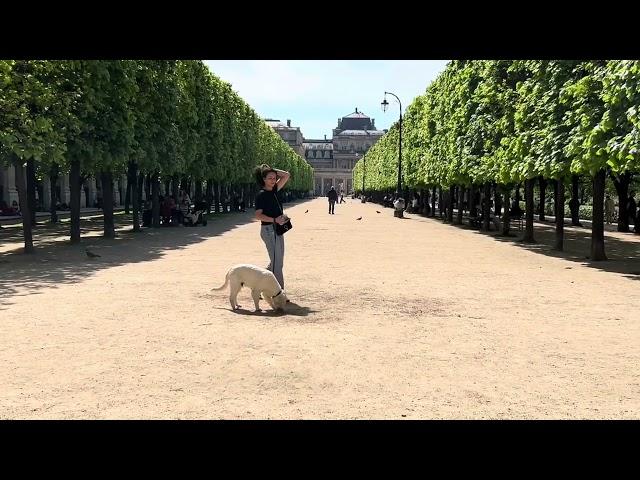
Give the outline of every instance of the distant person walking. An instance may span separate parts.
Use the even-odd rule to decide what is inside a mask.
[[[335,209],[335,205],[338,200],[338,195],[334,187],[332,186],[329,191],[327,195],[329,203],[329,214],[335,214],[334,209]]]

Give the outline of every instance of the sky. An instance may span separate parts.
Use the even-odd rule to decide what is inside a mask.
[[[401,99],[403,112],[417,95],[421,95],[429,84],[443,71],[448,61],[444,60],[353,60],[204,60],[212,72],[221,79],[232,84],[232,88],[242,98],[263,118],[279,119],[283,122],[290,118],[292,126],[299,128],[306,139],[332,138],[332,129],[336,128],[338,119],[357,110],[373,118],[378,129],[387,129],[399,118],[399,105],[392,96],[387,96],[390,105],[386,113],[382,111],[381,104],[385,91],[393,92]]]

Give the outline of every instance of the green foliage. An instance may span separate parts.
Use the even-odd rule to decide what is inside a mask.
[[[133,159],[144,173],[158,172],[163,176],[186,175],[196,179],[209,179],[233,183],[253,183],[252,169],[256,164],[267,163],[292,173],[288,188],[308,192],[313,186],[313,171],[310,165],[298,155],[224,82],[217,77],[200,61],[143,60],[57,61],[25,61],[3,60],[0,64],[0,160],[7,160],[12,153],[22,160],[34,158],[42,169],[55,161],[66,171],[72,160],[79,161],[86,176],[107,170],[117,174],[124,173],[127,162]]]
[[[448,64],[444,72],[418,97],[407,108],[403,124],[403,179],[408,187],[440,186],[481,184],[487,181],[509,186],[541,175],[548,178],[565,180],[573,173],[591,176],[604,168],[615,174],[640,171],[640,61],[599,61],[517,60],[466,61],[458,60]],[[398,129],[397,123],[367,153],[356,165],[354,172],[355,186],[361,186],[363,165],[366,161],[365,189],[382,191],[393,188],[397,179]]]

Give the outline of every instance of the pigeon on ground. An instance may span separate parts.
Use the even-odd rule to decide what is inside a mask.
[[[378,214],[382,212],[376,210],[376,214],[377,212]]]
[[[102,256],[97,254],[96,254],[87,249],[86,250],[86,255],[90,258],[97,258]]]
[[[361,220],[362,218],[363,217],[359,217],[355,220]]]

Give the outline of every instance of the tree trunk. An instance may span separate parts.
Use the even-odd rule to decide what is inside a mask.
[[[195,201],[200,203],[203,199],[202,188],[202,180],[200,179],[196,179],[195,182]]]
[[[622,232],[629,232],[629,217],[631,212],[628,212],[627,203],[629,186],[631,179],[631,175],[628,171],[621,175],[611,175],[619,200],[619,213],[617,231]]]
[[[138,175],[137,191],[138,195],[138,203],[139,211],[141,211],[143,206],[143,200],[144,182],[145,175],[141,172]]]
[[[534,219],[534,200],[533,195],[534,179],[527,179],[525,182],[525,201],[526,205],[525,210],[525,220],[526,218],[525,233],[523,238],[523,242],[528,243],[535,243],[533,223]]]
[[[124,203],[125,214],[129,215],[130,211],[129,206],[130,206],[131,200],[131,193],[132,187],[131,189],[132,184],[130,175],[129,177],[128,175],[127,181],[127,185],[125,197],[125,205]],[[129,164],[131,163],[130,161]]]
[[[441,219],[443,216],[444,207],[443,196],[443,191],[441,186],[439,186],[438,189],[438,205],[439,215]]]
[[[181,187],[189,196],[191,199],[190,183],[189,179],[187,176],[183,176],[181,180]]]
[[[133,231],[137,232],[141,231],[139,218],[140,206],[138,203],[139,199],[138,191],[137,190],[138,184],[137,163],[134,161],[128,161],[128,179],[127,196],[132,199],[133,221]]]
[[[160,228],[160,214],[159,191],[159,172],[155,172],[150,179],[152,194],[151,192],[152,200],[152,224],[153,228]]]
[[[257,196],[259,192],[259,188],[257,184],[254,183],[252,186],[252,206],[255,210],[256,200]]]
[[[164,183],[164,196],[166,197],[170,197],[171,193],[171,179],[169,178],[167,178]],[[176,199],[177,201],[177,196]]]
[[[145,200],[150,200],[151,198],[151,185],[152,181],[151,178],[151,174],[147,174],[145,180]]]
[[[102,171],[100,174],[103,199],[103,234],[104,238],[115,238],[115,233],[113,211],[113,205],[114,201],[113,194],[113,174],[109,171]]]
[[[593,208],[592,225],[591,260],[597,261],[608,260],[605,253],[604,234],[604,201],[605,177],[606,173],[604,169],[600,169],[594,178],[593,189]]]
[[[214,212],[216,213],[220,213],[220,183],[216,181],[213,182],[214,206]]]
[[[464,187],[460,186],[458,189],[458,199],[457,204],[458,208],[457,217],[457,224],[462,224],[463,222],[463,200],[465,189]]]
[[[448,203],[447,214],[447,221],[452,224],[453,224],[453,201],[455,197],[455,185],[454,187],[453,185],[449,187],[448,198],[447,205]]]
[[[516,186],[515,196],[515,200],[518,205],[520,203],[521,197],[520,193],[521,183],[518,183]]]
[[[57,195],[57,187],[56,187],[59,175],[59,165],[56,163],[52,163],[49,173],[50,189],[50,215],[51,213],[50,222],[53,223],[57,223],[58,221],[56,206],[58,200]]]
[[[476,217],[478,216],[476,200],[476,188],[474,184],[473,183],[470,187],[469,192],[469,204],[470,202],[469,211],[469,216],[472,217]]]
[[[545,221],[545,205],[546,197],[545,199],[547,182],[542,175],[538,177],[540,193],[539,206],[539,221]]]
[[[485,231],[490,231],[490,209],[491,189],[491,185],[489,182],[485,182],[483,190],[483,199],[482,204],[483,213],[482,211],[483,218],[483,222],[482,229]]]
[[[176,200],[176,202],[179,196],[179,179],[178,175],[173,175],[172,177],[171,186],[172,190],[172,194]]]
[[[225,182],[224,187],[222,187],[223,192],[221,192],[221,193],[223,200],[223,213],[227,213],[229,212],[228,205],[229,207],[230,189],[230,184]]]
[[[211,205],[213,201],[213,182],[210,178],[208,181],[207,179],[206,194],[207,210],[207,214],[211,214]]]
[[[431,204],[431,210],[430,215],[431,217],[435,217],[435,211],[436,193],[436,189],[435,185],[432,189]]]
[[[555,240],[554,249],[558,251],[563,251],[564,231],[564,208],[565,192],[564,179],[552,180],[554,189],[554,202],[556,214],[555,217]],[[562,214],[558,216],[557,212],[562,212]]]
[[[557,201],[558,195],[559,195],[559,191],[558,187],[559,181],[552,178],[551,183],[553,189],[554,201],[554,216],[557,220],[559,209],[559,205]]]
[[[498,185],[494,183],[493,188],[494,196],[495,214],[496,218],[500,218],[502,214],[502,199],[500,194]]]
[[[508,237],[512,236],[510,233],[510,211],[509,207],[510,199],[510,192],[511,194],[510,188],[505,187],[504,198],[504,202],[505,206],[503,215],[502,220],[502,236]]]
[[[32,228],[32,220],[28,198],[27,188],[25,174],[25,169],[22,161],[12,154],[13,158],[13,164],[15,168],[15,178],[16,188],[18,192],[19,204],[23,226],[24,248],[24,253],[28,254],[36,252],[33,245]]]
[[[80,243],[80,188],[81,184],[80,173],[80,160],[72,160],[70,166],[69,178],[70,190],[70,244],[76,244]]]
[[[248,208],[250,200],[249,198],[249,194],[251,185],[247,183],[243,185],[242,196],[245,206],[245,211],[247,207]]]
[[[572,219],[572,226],[582,226],[579,220],[579,208],[580,204],[579,199],[579,179],[578,175],[572,175],[572,197],[570,203],[570,208]],[[562,213],[564,216],[564,206]]]
[[[36,227],[36,183],[35,162],[32,158],[26,161],[26,184],[27,200],[29,208],[30,215],[32,228]]]

